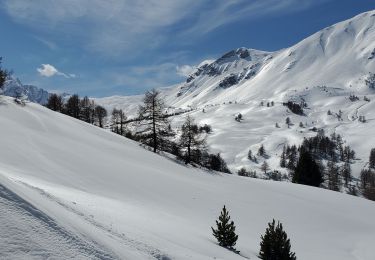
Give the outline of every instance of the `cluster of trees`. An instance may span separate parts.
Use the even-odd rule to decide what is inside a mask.
[[[266,158],[267,156],[265,148],[263,144],[261,144],[261,145],[258,149],[257,154],[258,156]],[[255,155],[254,156],[252,151],[251,148],[248,152],[248,156],[247,156],[249,160],[255,163],[258,163],[258,159]]]
[[[271,107],[274,106],[274,101],[270,101],[272,102],[267,102],[266,106],[267,104],[267,107]],[[264,101],[261,101],[260,106],[264,106]]]
[[[190,116],[187,116],[185,121],[179,130],[180,134],[176,141],[176,131],[172,129],[169,120],[170,115],[166,113],[166,107],[163,100],[160,96],[159,92],[155,90],[146,91],[143,103],[139,108],[138,118],[129,120],[123,110],[114,108],[111,114],[110,128],[112,132],[132,139],[138,141],[151,148],[153,152],[164,151],[173,154],[179,159],[183,160],[187,163],[192,163],[210,169],[223,172],[230,173],[229,169],[220,154],[211,154],[207,152],[206,139],[204,134],[212,132],[211,126],[206,124],[202,126],[198,126]],[[105,108],[95,104],[95,102],[87,97],[80,99],[78,95],[72,95],[65,102],[61,96],[53,93],[49,98],[46,107],[50,109],[98,126],[103,127],[107,116],[107,112]],[[136,131],[132,132],[127,126],[129,122],[135,122],[136,126]]]
[[[260,259],[269,260],[297,260],[295,253],[291,251],[291,244],[286,232],[284,231],[283,226],[279,221],[276,223],[274,219],[268,225],[265,232],[261,237],[260,248],[258,255]],[[214,236],[217,240],[220,246],[224,247],[237,253],[235,246],[238,239],[238,235],[236,233],[236,227],[229,214],[224,204],[224,206],[219,217],[216,221],[216,228],[211,227]]]
[[[360,189],[365,197],[370,198],[373,191],[375,191],[375,179],[373,177],[372,166],[375,170],[375,150],[372,150],[370,156],[369,170],[363,170],[361,174],[360,186],[354,184],[351,169],[351,164],[355,157],[355,152],[348,146],[344,146],[344,141],[340,135],[333,133],[330,137],[326,136],[323,131],[319,131],[316,137],[305,138],[303,142],[298,148],[294,145],[290,146],[286,144],[280,157],[280,167],[289,169],[292,182],[302,184],[318,187],[321,186],[328,189],[336,191],[341,191],[343,185],[351,195],[357,195],[357,190]]]
[[[355,152],[348,146],[344,146],[344,142],[342,137],[338,134],[333,133],[330,137],[326,136],[323,130],[319,130],[317,136],[309,138],[305,138],[300,148],[309,152],[317,159],[324,159],[329,160],[335,162],[339,161],[351,163],[350,162],[355,159]]]
[[[283,106],[287,106],[291,112],[292,112],[299,115],[304,115],[303,108],[308,106],[307,105],[305,102],[301,102],[301,104],[298,104],[291,101],[287,101],[289,102],[283,102]]]
[[[359,97],[353,94],[352,93],[349,97],[349,100],[353,102],[360,100],[359,99]]]
[[[355,158],[355,152],[348,146],[343,145],[343,140],[341,136],[333,133],[330,137],[325,136],[323,131],[319,131],[317,137],[305,138],[303,142],[298,148],[294,145],[290,146],[286,144],[280,157],[280,167],[289,169],[291,182],[307,185],[326,188],[335,191],[341,191],[344,186],[349,194],[357,196],[359,192],[366,198],[371,200],[375,200],[375,147],[370,152],[368,168],[361,171],[359,181],[352,177],[351,163]],[[278,178],[269,178],[276,180]],[[272,172],[268,172],[269,176]]]
[[[205,135],[212,132],[212,128],[208,125],[198,126],[192,117],[187,116],[182,126],[178,129],[172,129],[169,119],[171,117],[166,112],[166,107],[164,101],[159,92],[154,89],[146,92],[143,100],[143,104],[139,107],[137,119],[132,120],[135,124],[136,131],[133,133],[127,129],[127,123],[130,122],[122,110],[114,109],[112,112],[111,130],[115,133],[119,134],[140,142],[146,146],[151,148],[153,152],[157,152],[162,151],[170,153],[186,163],[198,165],[209,169],[223,172],[230,173],[229,169],[220,154],[210,154],[207,150],[206,139]]]
[[[241,168],[237,171],[237,173],[240,177],[241,176],[245,177],[258,178],[257,174],[255,170],[249,170],[251,171],[245,170],[247,169],[243,167]]]
[[[123,136],[127,136],[132,133],[129,132],[131,131],[127,131],[127,126],[126,128],[127,121],[127,117],[122,109],[113,108],[111,115],[111,125],[110,127],[111,131],[115,133]]]
[[[264,176],[262,178],[270,180],[280,181],[283,180],[288,179],[288,176],[281,174],[279,171],[275,170],[271,170],[271,169],[267,161],[268,157],[266,150],[263,144],[258,148],[257,155],[257,156],[253,155],[251,148],[248,152],[248,156],[247,156],[249,160],[255,163],[258,163],[258,157],[263,157],[264,161],[263,162],[260,166],[260,170],[263,172]],[[247,168],[241,167],[237,172],[238,175],[241,176],[254,178],[258,178],[258,176],[255,170],[251,170],[249,171],[245,169]]]
[[[96,105],[94,101],[89,99],[86,95],[82,100],[77,94],[70,96],[65,103],[61,96],[57,94],[51,94],[46,105],[46,107],[54,111],[62,113],[72,117],[86,122],[92,124],[94,124],[103,128],[105,119],[107,116],[107,110],[103,107],[99,105]]]

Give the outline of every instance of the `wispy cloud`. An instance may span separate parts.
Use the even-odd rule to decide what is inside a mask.
[[[194,71],[196,67],[195,66],[187,65],[183,65],[181,66],[176,66],[176,73],[181,76],[183,77],[187,77],[188,76]]]
[[[35,39],[47,47],[51,50],[57,50],[58,48],[57,44],[52,41],[47,40],[37,36],[34,36]]]
[[[41,64],[41,67],[36,69],[41,76],[46,77],[52,77],[58,75],[58,76],[62,76],[66,78],[74,78],[77,76],[74,74],[67,74],[60,71],[56,69],[53,65],[47,64]]]
[[[198,1],[184,0],[103,0],[41,0],[37,1],[21,0],[3,0],[3,7],[14,20],[37,29],[45,33],[55,33],[79,40],[87,50],[102,53],[111,57],[117,57],[121,54],[127,54],[123,59],[131,55],[160,47],[164,44],[176,41],[190,40],[212,31],[219,27],[244,19],[249,19],[272,14],[278,15],[298,11],[329,0],[205,0]]]

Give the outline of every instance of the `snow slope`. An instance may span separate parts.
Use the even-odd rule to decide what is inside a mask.
[[[185,83],[161,90],[169,106],[179,109],[191,108],[195,109],[191,114],[199,124],[209,123],[213,129],[213,134],[208,136],[209,149],[213,152],[220,152],[229,165],[230,169],[235,171],[242,167],[259,170],[262,160],[257,164],[250,162],[247,158],[247,151],[251,148],[254,154],[262,143],[271,157],[268,161],[272,169],[279,169],[279,156],[284,144],[300,144],[304,137],[315,135],[309,129],[315,127],[324,129],[327,135],[333,132],[339,133],[356,152],[358,160],[352,166],[354,174],[358,176],[361,169],[366,166],[371,148],[375,148],[375,137],[371,131],[375,126],[375,89],[370,89],[365,82],[370,72],[375,73],[375,11],[369,11],[320,31],[291,47],[275,52],[267,52],[244,48],[240,48],[229,52],[213,62],[203,64],[189,76]],[[140,97],[133,98],[134,104],[128,97],[124,98],[116,97],[116,107],[124,109],[129,115],[134,115],[136,105],[141,101]],[[290,100],[297,102],[304,100],[308,105],[304,116],[295,115],[281,104]],[[180,127],[186,114],[172,118],[174,127]],[[242,114],[244,119],[240,124],[233,119],[238,113]],[[290,117],[294,125],[289,129],[285,123],[286,117]],[[353,94],[361,99],[352,103],[348,97]],[[365,116],[367,123],[359,123],[359,116]],[[336,113],[343,112],[342,121],[337,119]],[[111,98],[105,98],[104,106],[111,103]],[[276,105],[268,108],[266,104],[273,101]],[[364,95],[369,98],[370,102],[364,101]],[[304,128],[299,127],[300,122],[304,123]],[[331,116],[327,115],[328,109],[332,112]],[[281,128],[274,127],[277,122]],[[265,106],[259,106],[263,100]],[[101,103],[100,99],[96,102]]]
[[[343,194],[295,184],[266,181],[204,171],[180,165],[169,159],[147,151],[134,142],[101,129],[31,103],[23,107],[17,105],[9,98],[1,97],[0,105],[0,204],[2,231],[0,242],[1,253],[4,258],[42,258],[63,259],[69,256],[76,258],[123,259],[241,259],[248,257],[254,260],[259,249],[260,235],[264,232],[267,222],[275,218],[282,221],[291,239],[292,247],[299,259],[360,260],[374,259],[375,224],[371,216],[375,215],[375,207],[373,202]],[[241,251],[241,256],[217,246],[210,229],[225,203],[237,227],[239,238],[237,249]]]

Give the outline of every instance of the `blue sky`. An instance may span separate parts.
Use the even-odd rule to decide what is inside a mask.
[[[150,88],[170,85],[183,81],[187,73],[203,60],[217,58],[229,50],[244,46],[250,48],[272,51],[290,46],[323,28],[361,13],[375,8],[375,0],[183,0],[9,0],[1,0],[0,5],[0,56],[4,57],[4,67],[13,70],[15,75],[25,84],[33,84],[52,91],[75,93],[97,97],[116,95],[139,94]]]

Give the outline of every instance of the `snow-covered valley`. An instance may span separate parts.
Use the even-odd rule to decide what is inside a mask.
[[[38,243],[47,243],[43,250],[54,249],[48,254],[52,258],[61,258],[61,252],[71,255],[81,252],[80,258],[117,259],[240,259],[244,257],[256,258],[259,248],[259,239],[269,221],[275,218],[283,222],[291,239],[293,248],[300,259],[374,259],[375,253],[372,244],[375,238],[375,225],[371,218],[375,213],[373,202],[353,196],[301,185],[246,178],[201,170],[178,164],[171,160],[147,151],[134,142],[122,137],[31,103],[21,107],[8,98],[3,97],[0,106],[1,161],[0,168],[2,189],[1,198],[1,211],[9,213],[9,208],[20,208],[33,213],[23,213],[16,210],[11,222],[4,216],[1,221],[8,231],[3,233],[2,248],[7,247],[8,251],[2,252],[5,258],[20,259]],[[239,240],[236,248],[242,252],[240,256],[217,245],[211,233],[210,228],[224,203],[228,208],[238,228]],[[18,238],[13,238],[15,226],[21,229],[19,219],[41,224],[50,231],[37,235],[30,224],[26,225],[26,234],[35,234],[34,238],[18,234]],[[20,197],[9,199],[10,191]],[[63,247],[53,241],[66,241]],[[20,250],[19,243],[26,247]]]

